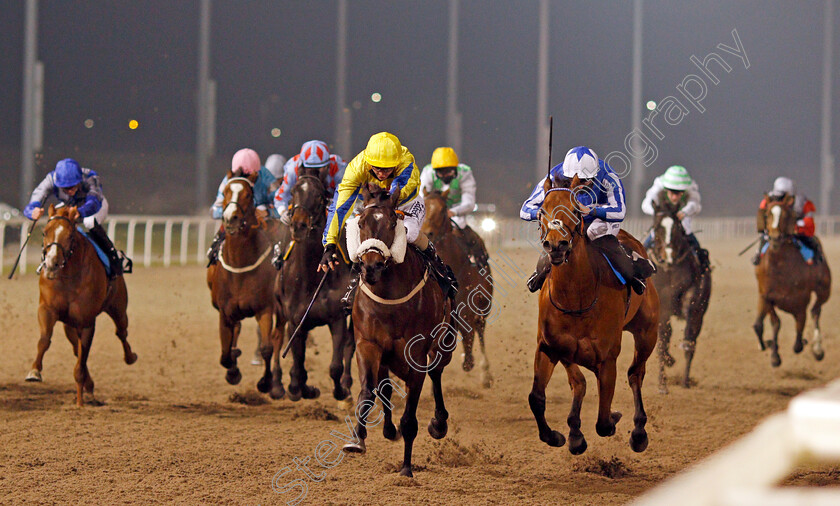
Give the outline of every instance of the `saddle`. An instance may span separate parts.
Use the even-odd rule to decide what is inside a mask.
[[[814,262],[815,254],[814,250],[809,247],[797,238],[795,236],[793,239],[794,244],[798,247],[800,253],[807,264],[812,265]],[[765,243],[760,252],[760,255],[763,257],[769,247],[770,242]]]

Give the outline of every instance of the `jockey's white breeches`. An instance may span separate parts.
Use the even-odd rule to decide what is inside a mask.
[[[103,198],[101,202],[101,206],[99,211],[93,215],[87,217],[83,219],[83,224],[86,229],[91,229],[94,225],[94,221],[102,225],[108,216],[109,210],[109,205],[107,199]]]
[[[454,216],[449,219],[453,222],[454,222],[457,227],[462,230],[467,226],[466,216]]]
[[[606,235],[617,235],[620,229],[620,222],[609,222],[596,218],[588,225],[587,235],[591,241]]]
[[[406,238],[408,242],[413,244],[416,240],[420,232],[425,216],[425,204],[423,198],[419,197],[405,204],[398,209],[405,214],[403,220],[403,224],[406,229]]]

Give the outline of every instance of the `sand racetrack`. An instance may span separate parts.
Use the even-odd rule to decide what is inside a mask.
[[[379,427],[370,429],[367,455],[348,455],[328,471],[309,460],[313,473],[323,473],[323,481],[310,481],[292,462],[307,460],[323,440],[339,441],[330,431],[346,432],[344,412],[331,398],[328,375],[329,342],[323,329],[313,334],[314,345],[307,353],[310,383],[322,389],[321,399],[294,403],[286,399],[251,405],[235,400],[258,401],[255,386],[260,368],[247,365],[255,343],[255,323],[245,323],[241,340],[243,381],[237,386],[227,385],[219,359],[217,320],[200,267],[140,268],[126,278],[129,292],[129,339],[140,360],[127,367],[110,319],[101,315],[89,362],[100,406],[75,407],[74,356],[59,327],[45,359],[43,384],[23,382],[36,352],[38,286],[34,274],[0,282],[2,349],[0,359],[0,502],[11,504],[95,503],[112,504],[175,502],[182,504],[282,504],[298,495],[300,487],[281,495],[272,489],[272,479],[286,466],[291,470],[274,482],[278,489],[298,478],[309,485],[304,504],[493,504],[528,503],[621,504],[747,432],[764,417],[785,407],[793,395],[840,377],[839,298],[836,293],[823,309],[825,360],[816,363],[807,345],[802,355],[793,355],[793,317],[782,314],[781,368],[771,369],[767,352],[761,353],[751,327],[755,314],[756,284],[748,256],[735,256],[747,241],[707,243],[715,266],[712,302],[700,336],[692,374],[697,386],[687,390],[675,384],[682,371],[681,324],[677,323],[671,349],[678,363],[669,373],[671,394],[657,394],[657,356],[650,357],[644,389],[650,444],[645,453],[633,454],[628,443],[633,407],[626,376],[632,350],[631,337],[625,334],[613,409],[625,414],[612,438],[599,438],[595,432],[597,385],[590,371],[582,418],[589,449],[581,456],[572,456],[566,447],[553,449],[540,442],[527,399],[531,387],[536,321],[536,296],[529,295],[520,276],[516,287],[504,286],[493,303],[502,311],[487,333],[488,352],[496,384],[490,389],[481,388],[477,369],[468,374],[461,370],[459,349],[442,378],[451,421],[448,437],[435,442],[425,430],[433,410],[430,382],[425,386],[418,414],[420,428],[414,450],[415,479],[397,476],[404,444],[384,440]],[[553,428],[567,434],[566,418],[571,397],[564,370],[558,368],[548,389],[547,418]],[[804,469],[792,482],[826,484],[837,483],[838,469]],[[507,252],[528,273],[536,256],[531,250]],[[840,239],[824,241],[835,270],[840,266]],[[284,383],[288,382],[289,361],[284,361]],[[353,395],[359,393],[355,365]]]

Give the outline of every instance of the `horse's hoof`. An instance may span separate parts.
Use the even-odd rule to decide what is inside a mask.
[[[540,439],[548,445],[552,447],[562,447],[566,443],[566,439],[564,435],[556,431],[552,430],[545,435],[540,435]]]
[[[283,398],[285,395],[285,391],[282,385],[278,385],[280,386],[275,386],[270,390],[269,395],[272,399],[277,400]]]
[[[387,439],[391,441],[397,441],[401,438],[401,434],[397,428],[396,428],[393,423],[387,424],[383,427],[383,436]]]
[[[127,365],[131,365],[136,362],[138,357],[136,353],[132,352],[130,355],[126,355],[124,358],[125,362]]]
[[[799,340],[795,341],[793,349],[794,353],[800,353],[803,351],[804,345],[803,340]]]
[[[242,374],[238,368],[228,369],[225,378],[228,383],[232,385],[236,385],[240,382],[242,378]]]
[[[463,361],[462,366],[463,370],[466,372],[470,372],[474,367],[474,359],[472,355],[468,356],[464,354],[462,354]]]
[[[357,453],[362,454],[366,452],[366,446],[363,439],[358,443],[351,443],[345,444],[342,448],[344,452],[349,453]]]
[[[428,431],[431,436],[435,439],[442,439],[447,434],[448,430],[448,425],[446,420],[440,421],[436,418],[432,418],[428,426]]]
[[[663,356],[663,362],[666,367],[672,367],[676,362],[672,355],[668,352],[665,352]]]
[[[413,478],[412,467],[409,465],[404,465],[400,471],[399,475],[407,477],[412,478]]]
[[[266,377],[264,376],[258,381],[257,386],[258,391],[262,393],[267,393],[271,391],[272,387],[272,379],[270,376]]]
[[[631,434],[630,443],[631,449],[635,452],[639,453],[644,451],[648,445],[648,437],[646,431],[643,429],[635,429]]]
[[[781,359],[780,357],[775,351],[771,357],[771,366],[775,368],[775,367],[779,367],[781,364]]]
[[[334,398],[338,401],[342,401],[350,397],[350,390],[342,387],[333,391]]]
[[[296,402],[300,400],[302,398],[300,389],[298,388],[294,388],[290,386],[288,390],[287,391],[289,400]]]
[[[30,370],[25,379],[25,381],[30,382],[41,382],[42,380],[41,372],[36,369],[31,369],[33,370]]]
[[[616,427],[614,423],[609,422],[604,424],[596,423],[596,433],[601,437],[610,437],[614,435],[616,431]]]
[[[667,386],[666,386],[663,384],[659,386],[658,392],[659,394],[666,395],[669,393]]]
[[[812,352],[816,360],[819,361],[823,360],[824,356],[825,355],[823,350],[821,349],[813,349]]]
[[[231,356],[235,361],[240,355],[241,357],[241,350],[237,348],[232,348],[231,351]]]
[[[305,384],[301,390],[301,396],[305,399],[314,399],[320,397],[320,390],[316,387],[311,387]]]
[[[262,366],[263,364],[263,360],[260,358],[255,357],[250,361],[250,365],[255,366]]]
[[[336,402],[338,409],[345,411],[349,411],[353,410],[355,406],[351,397],[349,397],[342,400]]]
[[[689,389],[691,385],[690,384],[690,379],[688,378],[684,378],[681,384],[684,388]]]
[[[575,455],[579,455],[585,452],[587,448],[587,444],[583,434],[577,435],[579,436],[571,435],[569,437],[569,450],[571,454]]]

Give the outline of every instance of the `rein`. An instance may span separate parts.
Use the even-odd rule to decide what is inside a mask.
[[[551,280],[550,275],[548,281],[549,285],[548,290],[550,302],[556,309],[567,315],[574,316],[581,316],[592,309],[598,301],[599,288],[601,283],[601,273],[599,270],[598,273],[595,289],[595,294],[593,300],[587,307],[579,309],[573,310],[563,308],[554,301],[550,284]]]

